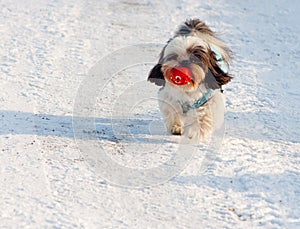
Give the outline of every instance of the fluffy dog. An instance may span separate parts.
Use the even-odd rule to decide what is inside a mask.
[[[176,135],[183,135],[198,142],[204,142],[208,140],[214,130],[218,129],[223,124],[224,118],[224,108],[225,100],[223,94],[222,85],[228,83],[232,78],[228,73],[229,66],[232,52],[225,43],[221,41],[211,29],[203,22],[197,19],[187,20],[182,26],[180,26],[174,37],[169,40],[161,52],[160,57],[158,62],[149,73],[148,80],[162,87],[158,93],[160,111],[162,112],[165,122],[168,131]]]

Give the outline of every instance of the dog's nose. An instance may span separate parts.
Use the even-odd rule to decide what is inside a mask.
[[[182,66],[188,66],[189,64],[189,60],[182,60],[181,63]]]

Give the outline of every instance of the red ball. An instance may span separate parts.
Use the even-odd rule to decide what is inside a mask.
[[[192,72],[189,68],[185,67],[174,67],[176,68],[172,68],[170,72],[170,78],[173,83],[177,85],[183,85],[187,84],[191,81],[192,77]]]

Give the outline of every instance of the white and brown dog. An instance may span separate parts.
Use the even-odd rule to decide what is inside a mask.
[[[224,119],[224,108],[225,100],[222,92],[222,85],[227,83],[233,78],[228,74],[228,70],[231,57],[231,52],[227,45],[217,38],[216,34],[203,22],[197,19],[193,19],[185,22],[167,43],[161,52],[159,61],[150,72],[148,80],[159,86],[163,86],[159,91],[158,95],[159,101],[159,107],[163,115],[166,124],[167,130],[173,134],[186,136],[199,142],[207,141],[213,131],[222,126]]]

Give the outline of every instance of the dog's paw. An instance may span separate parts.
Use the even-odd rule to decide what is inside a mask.
[[[184,129],[184,136],[190,139],[198,139],[199,132],[200,131],[192,126],[185,126]]]
[[[194,125],[196,124],[192,125],[186,126],[184,128],[184,136],[189,139],[194,143],[208,143],[209,139],[211,135],[211,130],[206,130],[202,128],[198,125]]]
[[[174,135],[182,135],[182,130],[183,132],[182,128],[183,127],[177,124],[176,124],[174,125],[173,125],[171,129],[171,133]]]

